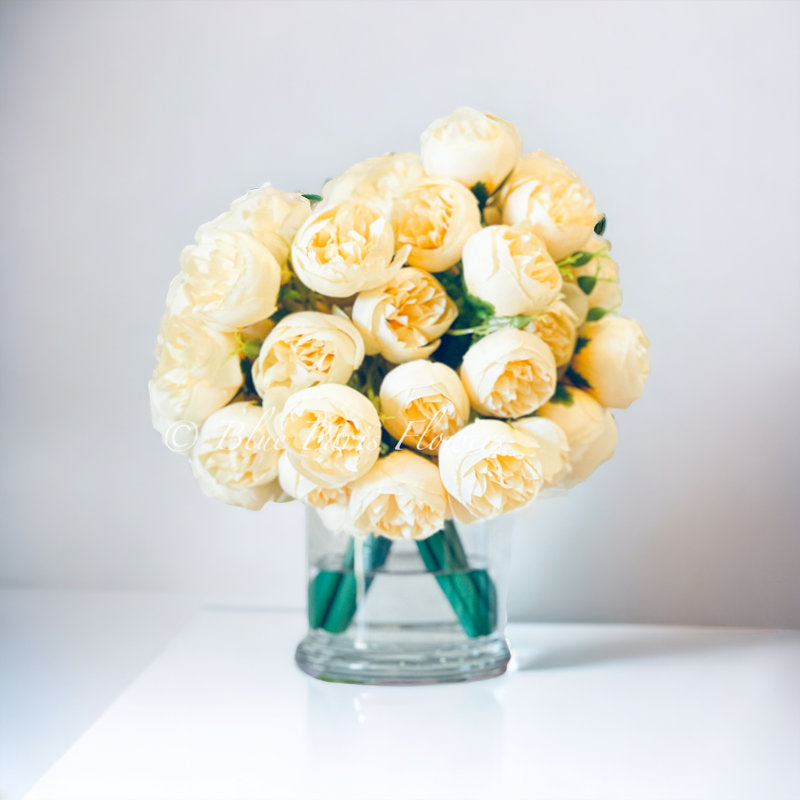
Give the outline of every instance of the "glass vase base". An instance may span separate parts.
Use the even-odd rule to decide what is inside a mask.
[[[301,670],[315,678],[325,681],[358,684],[387,685],[416,685],[480,680],[503,674],[511,657],[506,639],[498,633],[468,639],[457,626],[436,625],[425,631],[415,625],[412,632],[401,626],[388,625],[380,628],[372,625],[367,636],[360,636],[357,630],[339,634],[331,634],[319,629],[310,631],[297,647],[294,659]]]

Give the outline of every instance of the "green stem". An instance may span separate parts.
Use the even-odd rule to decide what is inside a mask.
[[[312,629],[321,628],[331,633],[341,633],[348,628],[355,614],[357,605],[357,589],[354,571],[354,542],[351,537],[340,570],[321,570],[314,578],[309,586],[308,610],[309,624]],[[371,535],[365,539],[363,549],[364,556],[365,592],[369,587],[375,577],[371,573],[384,564],[391,548],[391,540]]]
[[[490,634],[496,626],[497,607],[495,586],[487,570],[472,568],[453,521],[446,521],[441,531],[416,543],[426,569],[433,574],[467,635],[472,638]],[[330,633],[342,633],[350,626],[357,609],[357,588],[354,568],[355,552],[354,541],[350,539],[340,569],[319,571],[309,585],[308,612],[310,628],[315,629],[321,628]],[[369,589],[377,570],[385,563],[392,545],[391,539],[372,535],[365,539],[363,548],[365,581],[365,591]]]
[[[446,521],[442,531],[416,544],[427,569],[435,573],[436,579],[468,636],[475,637],[491,633],[496,623],[496,592],[493,582],[485,569],[472,569],[453,521]]]

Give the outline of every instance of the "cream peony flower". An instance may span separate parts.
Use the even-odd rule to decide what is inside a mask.
[[[201,423],[213,413],[228,403],[237,392],[243,381],[238,355],[238,346],[234,335],[209,328],[196,316],[186,313],[174,315],[167,314],[162,321],[157,340],[155,368],[149,386],[153,425],[166,439],[170,426],[175,422]]]
[[[530,414],[549,399],[555,391],[557,376],[555,360],[553,354],[546,344],[535,334],[514,328],[504,328],[488,335],[471,346],[464,356],[460,371],[461,378],[473,408],[483,415],[504,418],[515,418]]]
[[[582,266],[571,268],[575,280],[584,276],[597,278],[593,288],[588,294],[588,304],[591,309],[597,307],[612,311],[618,309],[622,302],[622,294],[619,282],[619,268],[615,261],[607,253],[594,258]],[[610,249],[611,245],[608,240],[593,233],[588,240],[580,249],[592,253]]]
[[[497,315],[510,316],[520,314],[534,315],[545,309],[558,297],[562,284],[561,273],[548,252],[543,241],[526,226],[514,227],[499,225],[484,228],[470,237],[465,244],[462,257],[464,279],[469,292],[492,304]]]
[[[301,282],[313,290],[332,297],[347,297],[361,291],[377,288],[387,283],[403,264],[410,248],[402,247],[395,256],[393,230],[388,217],[376,206],[353,202],[344,202],[316,211],[299,230],[292,245],[291,255],[293,268]]]
[[[408,450],[400,450],[378,460],[368,473],[354,484],[350,501],[350,515],[355,529],[363,535],[374,534],[392,538],[423,539],[439,531],[448,515],[448,500],[437,467],[427,459]]]
[[[198,241],[206,235],[209,230],[220,230],[249,234],[268,249],[281,266],[285,266],[288,259],[291,243],[299,228],[311,212],[311,205],[308,199],[297,193],[290,193],[276,189],[268,183],[261,187],[250,191],[233,201],[227,211],[199,228],[196,235]]]
[[[468,107],[461,107],[447,117],[432,122],[421,136],[421,152],[423,165],[428,175],[452,178],[471,188],[478,183],[483,183],[489,193],[494,192],[515,167],[521,152],[521,140],[516,127],[511,123],[489,114],[484,114]]]
[[[380,395],[383,425],[390,434],[402,444],[408,445],[428,454],[436,454],[443,440],[467,424],[470,412],[469,400],[457,373],[445,364],[426,360],[414,360],[396,367],[388,373],[381,384]]]
[[[617,443],[617,428],[611,411],[603,407],[585,392],[568,386],[565,390],[566,402],[562,400],[549,402],[537,411],[537,415],[550,420],[557,424],[565,433],[570,447],[569,462],[571,470],[561,478],[559,485],[565,488],[570,488],[582,482],[601,464],[612,457]]]
[[[349,502],[351,491],[351,484],[334,487],[327,487],[321,486],[298,472],[285,452],[280,457],[278,463],[278,476],[281,487],[286,494],[293,498],[319,509],[332,505],[336,505],[346,507]]]
[[[348,501],[346,504],[334,503],[321,507],[315,508],[315,512],[328,530],[334,533],[342,533],[355,536],[360,535],[360,532],[355,529],[352,518]]]
[[[461,184],[453,180],[441,178],[430,178],[420,182],[412,189],[396,200],[393,210],[393,222],[397,245],[410,245],[411,249],[407,259],[409,264],[433,272],[440,272],[454,265],[460,260],[463,247],[469,237],[481,229],[481,217],[477,200],[473,194]]]
[[[278,474],[278,445],[272,434],[269,420],[261,407],[248,402],[236,402],[217,411],[206,420],[201,429],[200,436],[191,453],[192,470],[203,492],[209,496],[227,503],[253,509],[260,509],[267,500],[275,499],[279,491],[273,482]]]
[[[450,497],[453,514],[457,520],[466,523],[489,518],[523,507],[535,498],[543,483],[542,468],[540,457],[541,446],[532,436],[497,420],[477,420],[446,439],[439,451],[439,467],[442,481]]]
[[[514,429],[522,431],[532,437],[538,445],[537,457],[541,463],[544,486],[551,486],[555,485],[566,476],[570,469],[569,462],[570,447],[566,434],[556,423],[543,417],[531,416],[516,420],[511,424]]]
[[[287,400],[278,421],[282,444],[292,464],[300,474],[326,488],[342,486],[364,475],[377,460],[380,448],[381,426],[376,409],[364,395],[352,388],[337,384],[323,384],[296,391]]]
[[[327,181],[322,190],[323,201],[319,207],[323,208],[347,201],[353,201],[375,205],[381,208],[386,215],[390,216],[394,200],[412,189],[425,175],[419,156],[411,153],[389,154],[367,159],[354,165],[337,177]]]
[[[534,318],[525,329],[539,336],[548,346],[553,353],[557,366],[566,365],[571,359],[577,340],[578,318],[571,308],[562,300],[556,300],[542,312]]]
[[[587,314],[589,310],[589,301],[586,294],[576,284],[568,282],[562,283],[561,298],[570,308],[576,317],[578,326],[580,326],[586,319]]]
[[[208,229],[198,239],[197,243],[183,248],[180,259],[185,283],[183,289],[194,311],[212,325],[222,330],[232,330],[258,322],[270,316],[276,310],[281,278],[281,267],[268,249],[248,234]]]
[[[252,367],[252,379],[257,392],[262,396],[271,388],[282,386],[292,391],[321,383],[346,383],[362,363],[364,355],[364,345],[361,335],[349,319],[341,316],[312,311],[305,311],[289,314],[277,323],[262,345],[258,357]]]
[[[515,225],[525,221],[529,222],[545,242],[552,257],[557,261],[580,249],[593,232],[593,228],[602,216],[596,207],[592,193],[576,174],[561,161],[540,150],[523,155],[514,172],[503,187],[500,198],[503,209],[503,220],[506,224]]]
[[[640,396],[650,371],[649,342],[639,323],[632,319],[615,316],[606,316],[598,321],[586,324],[580,330],[581,339],[586,342],[573,357],[572,368],[588,385],[583,388],[604,406],[622,409],[627,407]]]
[[[439,337],[444,334],[457,316],[457,308],[438,281],[427,271],[411,267],[402,268],[386,285],[378,289],[359,293],[352,308],[353,321],[364,339],[366,353],[371,354],[378,352],[391,363],[399,363],[427,357],[439,346]]]

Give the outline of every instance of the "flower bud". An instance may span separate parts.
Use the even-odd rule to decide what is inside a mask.
[[[199,228],[196,235],[198,242],[210,230],[221,230],[248,234],[270,250],[279,265],[284,266],[288,259],[291,243],[299,228],[312,211],[309,200],[300,194],[286,192],[276,189],[268,183],[261,187],[248,192],[231,203],[229,210]]]
[[[185,279],[185,294],[195,313],[220,330],[234,330],[260,321],[275,313],[281,278],[281,268],[271,252],[263,245],[248,234],[224,231],[208,228],[200,235],[196,244],[185,247],[180,256],[182,272]]]
[[[482,113],[467,107],[461,107],[447,117],[432,122],[421,136],[421,151],[423,166],[429,175],[451,178],[470,188],[481,182],[491,194],[513,170],[521,154],[521,140],[516,127],[511,123],[494,116]]]
[[[226,405],[236,394],[243,380],[238,357],[238,345],[233,334],[218,331],[207,326],[192,313],[167,314],[162,321],[157,340],[156,363],[149,387],[153,425],[165,437],[171,423],[178,421],[202,423],[214,412]]]
[[[565,433],[557,424],[546,418],[537,416],[531,416],[515,420],[511,425],[516,430],[522,431],[532,437],[538,445],[537,457],[541,463],[544,486],[552,486],[557,484],[569,473],[569,444]]]
[[[388,154],[367,159],[354,165],[337,177],[327,181],[322,190],[323,200],[319,208],[325,208],[342,202],[351,201],[378,206],[386,215],[390,217],[394,201],[399,197],[411,190],[425,175],[419,156],[411,153]]]
[[[596,322],[588,323],[581,328],[580,337],[586,342],[575,355],[572,362],[572,368],[588,385],[584,387],[598,402],[607,407],[623,409],[640,397],[650,371],[649,342],[639,323],[632,319],[615,316],[606,316]]]
[[[525,226],[512,227],[503,225],[485,227],[473,235],[466,242],[462,256],[464,279],[469,292],[492,304],[497,315],[510,316],[521,314],[534,315],[545,309],[558,297],[563,282],[558,268],[548,252],[542,239]]]
[[[558,425],[565,433],[570,447],[569,461],[570,471],[560,480],[560,485],[565,488],[570,488],[585,480],[599,465],[612,457],[617,443],[617,428],[611,411],[603,407],[587,393],[569,386],[565,391],[566,401],[550,401],[537,411],[537,416],[549,419]]]
[[[577,339],[578,319],[571,307],[561,300],[556,300],[546,309],[534,318],[526,328],[537,335],[546,343],[553,353],[557,366],[563,366],[571,360]]]
[[[514,172],[502,188],[500,200],[503,208],[503,221],[511,226],[527,221],[545,242],[554,260],[558,261],[580,249],[593,232],[593,228],[602,216],[596,207],[592,193],[574,172],[561,161],[540,150],[526,154],[520,159]]]

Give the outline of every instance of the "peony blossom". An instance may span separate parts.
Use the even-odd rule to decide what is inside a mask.
[[[545,309],[558,297],[562,284],[562,278],[558,268],[548,252],[544,242],[526,226],[511,227],[503,225],[485,227],[469,238],[465,245],[462,258],[464,279],[469,292],[494,305],[497,315],[509,316],[521,314],[534,315]]]
[[[243,380],[238,357],[238,345],[234,335],[209,328],[196,316],[185,313],[175,315],[167,314],[162,321],[157,340],[156,363],[149,385],[153,425],[165,438],[171,424],[181,421],[199,424],[230,401],[237,392]]]
[[[488,335],[471,346],[464,356],[460,371],[461,378],[473,408],[483,415],[504,418],[514,418],[531,414],[551,397],[556,388],[557,374],[555,360],[552,352],[541,338],[530,332],[513,328],[504,328]]]
[[[503,221],[511,226],[527,221],[545,242],[552,257],[557,261],[580,249],[589,238],[596,224],[602,217],[596,206],[592,193],[574,172],[561,161],[540,150],[523,155],[511,176],[502,189],[500,199],[503,210]]]
[[[400,363],[426,357],[439,346],[439,338],[449,327],[457,315],[457,308],[438,281],[427,271],[411,267],[402,268],[386,285],[378,289],[360,293],[355,300],[352,311],[353,321],[363,337],[367,354],[378,352],[391,363]]]
[[[552,486],[557,484],[566,476],[570,469],[569,462],[570,447],[566,434],[556,423],[544,417],[536,416],[531,416],[515,420],[511,425],[516,430],[522,431],[532,437],[538,445],[537,456],[541,464],[544,486]]]
[[[598,321],[586,324],[581,329],[580,334],[584,344],[575,354],[571,368],[586,385],[582,387],[605,407],[624,409],[640,397],[650,371],[649,342],[639,323],[632,319],[615,316],[606,316]]]
[[[612,457],[617,443],[617,428],[611,411],[603,407],[587,393],[569,386],[562,400],[549,402],[537,411],[537,415],[553,421],[565,432],[570,447],[569,460],[570,470],[561,480],[559,485],[565,488],[570,488],[585,480],[599,465]]]
[[[337,384],[321,384],[294,392],[288,399],[278,420],[281,442],[291,462],[298,472],[318,485],[330,488],[344,485],[364,475],[378,458],[381,436],[381,426],[376,409],[364,395],[352,388]]]
[[[299,228],[312,211],[309,200],[300,194],[286,192],[276,189],[268,183],[261,187],[250,191],[233,201],[227,211],[199,228],[196,235],[197,240],[203,239],[209,230],[220,230],[249,234],[268,249],[281,266],[285,265],[288,259],[291,243]]]
[[[377,206],[354,202],[343,202],[316,211],[299,230],[292,245],[291,255],[293,268],[302,283],[317,292],[334,297],[347,297],[358,292],[383,286],[402,266],[410,248],[404,247],[395,255],[393,230],[389,219]]]
[[[489,193],[494,192],[515,167],[521,152],[521,140],[516,127],[511,123],[489,114],[485,114],[463,106],[447,117],[433,121],[421,136],[421,151],[423,166],[429,175],[454,179],[471,188],[481,182]]]
[[[448,499],[437,468],[434,464],[424,457],[406,450],[400,450],[378,460],[366,475],[354,484],[349,505],[351,519],[355,529],[364,536],[371,533],[392,538],[424,539],[440,530],[448,513]]]
[[[363,338],[347,317],[312,311],[291,313],[278,322],[262,344],[258,357],[252,367],[252,379],[257,392],[263,396],[269,389],[280,386],[292,391],[321,383],[346,383],[361,364],[364,356]]]
[[[391,216],[393,205],[396,199],[412,189],[425,175],[419,156],[411,153],[388,154],[367,159],[354,165],[338,176],[326,182],[322,190],[323,200],[319,208],[325,208],[342,202],[351,201],[370,204],[379,207],[387,216]]]
[[[347,484],[343,486],[329,487],[322,486],[298,472],[289,457],[285,453],[280,456],[278,463],[278,474],[280,485],[284,492],[292,498],[306,503],[319,509],[334,505],[347,506],[351,492],[351,485]]]
[[[565,304],[569,306],[576,318],[579,327],[585,321],[589,310],[589,301],[585,293],[581,290],[577,284],[566,282],[562,283],[561,298]]]
[[[185,280],[184,291],[193,311],[213,326],[223,330],[233,330],[264,320],[276,311],[281,278],[281,267],[268,249],[248,234],[224,231],[209,228],[200,235],[196,244],[185,247],[181,254],[181,268]]]
[[[457,373],[445,364],[423,360],[415,360],[397,366],[386,375],[380,387],[380,398],[383,424],[389,433],[402,444],[408,445],[428,454],[435,454],[445,439],[467,424],[470,412],[469,400]]]
[[[457,520],[467,523],[490,518],[525,506],[535,498],[543,483],[542,465],[540,459],[541,446],[532,436],[498,420],[477,420],[446,439],[439,451],[439,467],[442,481],[450,497],[452,511]]]
[[[262,408],[249,402],[236,402],[212,414],[203,424],[199,438],[191,453],[192,470],[203,492],[209,496],[227,503],[257,510],[268,500],[275,499],[280,492],[274,481],[278,474],[279,450],[267,417]]]
[[[571,308],[563,300],[557,300],[535,317],[526,329],[539,336],[552,351],[558,367],[568,364],[576,346],[578,323],[578,318]]]
[[[605,252],[580,266],[571,267],[572,274],[575,281],[582,277],[595,279],[587,296],[589,308],[599,307],[611,311],[615,310],[622,304],[622,294],[619,282],[619,270],[618,266],[608,253],[611,245],[609,241],[593,233],[585,243],[581,246],[581,250],[592,253]]]
[[[454,265],[460,260],[463,247],[469,237],[481,229],[481,217],[477,200],[471,192],[457,181],[441,178],[430,178],[422,181],[395,201],[392,216],[397,245],[408,245],[411,249],[407,258],[408,264],[433,272],[440,272]]]

